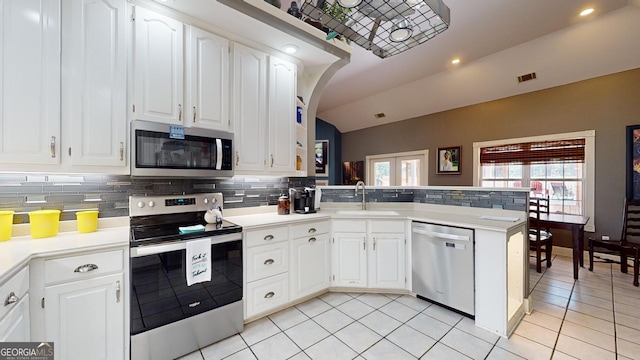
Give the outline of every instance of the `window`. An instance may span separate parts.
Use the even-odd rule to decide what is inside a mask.
[[[427,184],[427,150],[422,151],[370,156],[366,156],[367,167],[366,184],[374,186],[422,186]]]
[[[550,197],[550,212],[590,216],[590,220],[584,230],[594,231],[594,205],[595,131],[586,131],[577,133],[557,134],[546,136],[504,140],[478,143],[474,143],[474,183],[482,187],[531,188],[530,197]]]

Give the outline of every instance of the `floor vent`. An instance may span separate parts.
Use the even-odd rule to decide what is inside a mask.
[[[383,113],[376,113],[378,114],[374,114],[374,117],[377,119],[383,118],[387,116]]]
[[[536,73],[534,72],[532,73],[522,75],[517,78],[519,83],[531,80],[536,79]]]

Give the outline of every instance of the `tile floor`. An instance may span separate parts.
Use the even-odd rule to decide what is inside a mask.
[[[531,270],[531,287],[535,311],[524,319],[510,338],[505,339],[475,327],[472,320],[428,302],[406,295],[339,293],[331,292],[246,325],[243,332],[183,357],[182,360],[243,359],[332,359],[484,359],[640,359],[640,289],[633,287],[631,275],[619,273],[619,265],[597,264],[593,272],[580,268],[580,280],[572,281],[571,258],[555,256],[552,267],[539,274]]]

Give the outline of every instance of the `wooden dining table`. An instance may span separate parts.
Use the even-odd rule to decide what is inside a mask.
[[[573,264],[573,275],[574,279],[578,279],[579,266],[584,267],[584,259],[583,255],[584,249],[584,227],[590,218],[587,216],[552,213],[539,213],[541,226],[550,228],[551,229],[564,229],[571,230],[572,236]]]

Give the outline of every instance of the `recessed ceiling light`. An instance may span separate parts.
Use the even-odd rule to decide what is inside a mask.
[[[461,60],[458,58],[454,59],[450,62],[453,64],[459,64]]]
[[[288,54],[292,54],[296,53],[299,49],[296,45],[288,44],[289,45],[284,45],[282,48],[283,51]]]
[[[585,16],[589,15],[594,12],[594,9],[592,8],[587,8],[580,12],[580,16]]]

